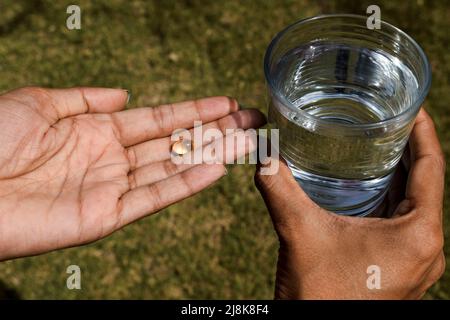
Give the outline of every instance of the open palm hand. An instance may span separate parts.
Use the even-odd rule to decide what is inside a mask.
[[[258,127],[264,123],[264,117],[256,110],[238,111],[237,101],[224,97],[217,97],[150,108],[141,108],[122,111],[127,101],[127,92],[119,89],[81,88],[62,89],[24,88],[5,93],[0,99],[0,260],[34,254],[95,241],[138,219],[194,194],[225,175],[224,164],[175,165],[170,159],[171,135],[176,128],[192,128],[195,120],[201,120],[206,126],[221,129]]]

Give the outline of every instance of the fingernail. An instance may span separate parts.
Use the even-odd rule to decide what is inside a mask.
[[[127,93],[127,97],[126,104],[128,104],[131,99],[131,95],[132,97],[131,93],[132,92],[126,89],[124,91],[128,92]]]

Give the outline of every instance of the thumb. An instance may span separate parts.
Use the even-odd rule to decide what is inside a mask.
[[[313,202],[301,188],[293,176],[285,161],[271,157],[266,159],[268,164],[259,164],[255,174],[255,184],[262,196],[271,216],[273,222],[278,234],[291,230],[298,233],[298,226],[313,215],[315,220],[320,211],[325,211]],[[263,169],[268,166],[278,167],[277,172],[270,172],[273,174],[264,174]]]

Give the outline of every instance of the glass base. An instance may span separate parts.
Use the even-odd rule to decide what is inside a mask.
[[[349,180],[326,177],[310,173],[295,167],[288,162],[288,165],[292,172],[296,180],[312,200],[320,206],[325,209],[341,215],[354,216],[366,216],[373,212],[382,202],[386,194],[393,175],[393,172],[385,176],[373,179],[359,180]]]

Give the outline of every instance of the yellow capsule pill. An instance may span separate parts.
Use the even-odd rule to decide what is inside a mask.
[[[172,153],[173,153],[180,156],[186,154],[192,150],[192,143],[190,140],[186,140],[182,139],[182,140],[175,142],[172,146]]]

